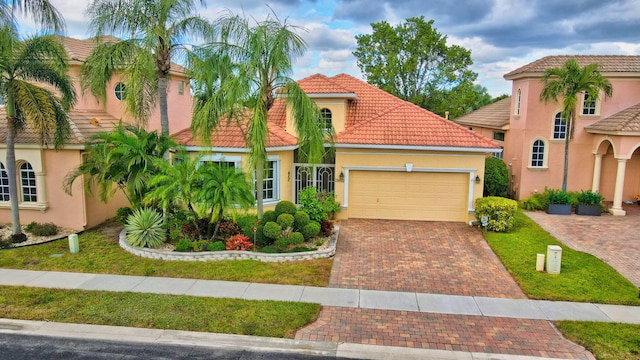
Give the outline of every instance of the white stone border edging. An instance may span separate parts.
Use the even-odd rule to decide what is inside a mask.
[[[170,251],[153,249],[134,247],[129,245],[126,239],[126,232],[124,228],[120,233],[119,238],[119,244],[124,250],[137,256],[154,259],[188,261],[208,261],[231,260],[256,260],[264,262],[282,262],[321,259],[333,257],[335,254],[337,241],[339,233],[339,227],[336,225],[330,239],[329,247],[325,249],[307,252],[287,253],[264,253],[248,251],[220,251],[184,252]]]

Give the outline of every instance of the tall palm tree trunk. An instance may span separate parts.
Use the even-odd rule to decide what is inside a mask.
[[[162,135],[169,135],[169,121],[168,117],[167,94],[167,74],[163,73],[159,74],[158,83],[159,104],[160,110],[160,117],[161,131]]]
[[[256,166],[256,198],[258,217],[261,219],[263,215],[263,201],[264,203],[263,194],[263,189],[264,167],[264,163],[261,159]]]
[[[6,105],[7,121],[6,158],[6,165],[8,178],[12,223],[11,235],[18,235],[22,234],[20,223],[17,183],[17,174],[15,150],[15,137],[16,133],[15,124],[15,109],[12,95],[8,94]]]
[[[562,187],[562,191],[566,192],[567,188],[568,171],[569,163],[569,149],[570,141],[573,136],[573,111],[568,118],[567,129],[565,137],[564,159],[563,178]]]

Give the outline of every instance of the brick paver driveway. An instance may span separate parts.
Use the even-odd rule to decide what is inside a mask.
[[[640,287],[640,237],[638,233],[640,225],[640,206],[634,205],[624,205],[623,209],[627,212],[626,216],[613,216],[609,214],[603,214],[599,217],[571,215],[570,216],[550,215],[543,212],[531,212],[526,214],[557,239],[570,248],[589,253],[606,262],[637,286]]]
[[[353,288],[375,290],[400,291],[457,295],[514,298],[522,299],[526,297],[489,247],[478,230],[463,223],[350,219],[341,223],[339,240],[330,280],[329,287]]]
[[[340,234],[329,286],[334,287],[492,297],[526,298],[522,292],[491,250],[478,230],[461,223],[371,220],[350,220],[340,223]],[[324,306],[317,321],[298,331],[295,338],[300,340],[329,341],[433,349],[520,355],[572,359],[594,359],[585,349],[563,338],[549,321],[521,319],[369,309],[332,307]]]

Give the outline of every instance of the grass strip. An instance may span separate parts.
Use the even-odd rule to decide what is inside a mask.
[[[630,324],[589,322],[567,321],[561,321],[556,323],[557,328],[570,340],[583,346],[593,354],[595,355],[598,360],[640,360],[640,325]]]
[[[637,288],[608,264],[589,254],[571,249],[565,246],[523,213],[519,209],[516,214],[514,230],[508,233],[501,233],[485,232],[485,238],[494,251],[525,293],[531,298],[538,299],[632,305],[640,305]],[[536,253],[546,254],[548,245],[559,245],[563,248],[561,274],[554,275],[535,271]]]
[[[100,229],[85,232],[79,236],[80,252],[72,255],[68,248],[68,241],[65,239],[44,244],[0,251],[0,267],[16,269],[58,271],[168,277],[265,283],[314,286],[327,287],[333,259],[305,261],[270,263],[251,260],[234,260],[209,262],[169,261],[141,258],[131,254],[119,247],[117,235],[108,235]]]
[[[71,290],[0,286],[0,317],[27,320],[42,320],[71,323],[79,323],[161,329],[166,329],[248,335],[283,338],[293,338],[298,329],[312,322],[317,318],[320,308],[319,304],[275,301],[256,301],[156,294],[146,294],[118,292]]]

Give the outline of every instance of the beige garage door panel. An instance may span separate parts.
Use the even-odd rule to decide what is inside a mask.
[[[469,178],[468,173],[438,173],[367,171],[350,171],[349,176],[349,217],[360,218],[411,220],[449,221],[466,221]]]

